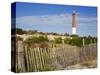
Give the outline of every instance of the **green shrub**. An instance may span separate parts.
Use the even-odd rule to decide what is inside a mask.
[[[62,43],[62,38],[60,36],[59,38],[55,38],[55,43],[60,44]]]
[[[40,36],[38,37],[32,37],[28,39],[25,40],[25,43],[31,44],[38,43],[48,42],[49,41],[47,37],[45,36]]]

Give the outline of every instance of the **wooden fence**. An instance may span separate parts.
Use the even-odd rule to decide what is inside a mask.
[[[97,44],[92,44],[85,46],[81,47],[80,54],[80,62],[83,62],[89,60],[95,59],[97,56]]]
[[[22,50],[17,50],[16,59],[17,60],[16,63],[16,72],[30,72],[45,71],[63,70],[66,68],[68,68],[68,66],[83,62],[84,61],[90,60],[91,58],[91,60],[95,58],[97,55],[97,48],[96,46],[98,45],[94,44],[93,44],[79,48],[75,47],[77,46],[73,46],[70,48],[66,47],[60,48],[54,48],[56,47],[52,48],[31,48],[25,45],[26,46],[21,46],[22,44],[20,41],[19,45],[20,47],[18,48]]]

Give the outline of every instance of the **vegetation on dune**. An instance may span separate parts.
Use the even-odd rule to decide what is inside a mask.
[[[38,37],[32,37],[25,40],[24,43],[32,47],[36,47],[36,44],[38,44],[38,47],[45,48],[43,47],[48,47],[47,41],[48,42],[49,41],[47,37],[48,36],[40,36]]]
[[[20,41],[18,40],[23,41],[23,39],[22,38],[17,36],[16,39],[16,41]]]
[[[87,37],[83,37],[73,36],[72,39],[68,39],[68,38],[65,39],[65,43],[68,44],[78,46],[80,47],[83,46],[83,39],[84,41],[84,45],[88,45],[94,43],[98,42],[97,41],[97,39],[98,38],[89,36]]]
[[[84,45],[88,45],[94,43],[98,42],[97,41],[97,38],[88,36],[89,37],[78,37],[74,36],[76,37],[71,38],[73,39],[67,38],[64,39],[64,43],[67,44],[80,47],[83,46],[83,39],[84,41]],[[50,41],[47,36],[41,36],[37,37],[32,37],[24,41],[27,43],[32,43],[30,44],[34,43],[38,43],[37,44],[41,43],[45,43],[46,42],[50,43]],[[55,38],[55,40],[53,42],[56,44],[62,44],[62,38],[60,36],[59,38]]]
[[[82,39],[77,37],[75,37],[71,39],[70,40],[68,44],[73,45],[80,46],[78,47],[82,46]]]
[[[70,35],[67,33],[65,33],[64,36],[67,36],[72,37],[72,40],[71,38],[67,38],[67,37],[64,39],[63,39],[65,44],[74,45],[79,47],[83,46],[83,39],[84,41],[84,45],[87,45],[92,43],[96,43],[97,42],[97,38],[95,37],[89,36],[85,36],[81,37],[77,35]],[[51,43],[50,42],[50,41],[46,35],[52,34],[53,35],[60,35],[60,34],[52,32],[50,33],[46,32],[48,33],[40,32],[36,31],[38,30],[33,30],[25,31],[19,28],[17,28],[16,31],[16,33],[21,35],[22,34],[37,34],[35,33],[44,34],[38,37],[31,37],[25,40],[26,43],[32,43],[30,44],[34,43],[38,43],[36,44],[47,42]],[[60,37],[56,38],[55,37],[55,41],[54,39],[52,43],[58,44],[62,44],[62,38]],[[18,39],[22,39],[20,38],[18,37]]]
[[[88,45],[94,43],[98,42],[97,41],[97,39],[98,38],[89,36],[87,37],[80,37],[76,35],[73,35],[72,38],[73,39],[67,38],[64,39],[64,43],[67,44],[76,46],[80,47],[83,46],[83,39],[84,41],[84,45]],[[55,43],[58,44],[62,44],[62,40],[59,36],[59,38],[55,38]]]
[[[37,43],[48,42],[49,41],[47,37],[48,36],[41,36],[37,37],[32,37],[25,40],[26,43],[29,43],[27,42],[32,43]]]
[[[38,33],[44,35],[44,34],[48,35],[52,34],[50,35],[60,35],[61,37],[62,34],[57,33],[53,32],[40,32],[36,30],[27,30],[27,31],[20,28],[18,28],[14,29],[16,28],[12,29],[12,33],[15,32],[15,33],[20,35],[25,34],[34,34]],[[68,32],[67,34],[66,32],[64,35],[65,37],[66,35],[69,36]]]
[[[60,36],[59,38],[55,38],[55,43],[60,44],[62,43],[62,38]]]
[[[76,37],[80,37],[78,35],[74,34],[75,35],[70,35],[70,36],[75,38]]]

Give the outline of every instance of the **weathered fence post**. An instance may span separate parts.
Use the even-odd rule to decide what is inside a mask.
[[[17,42],[16,46],[17,44],[16,50],[16,62],[17,60],[16,65],[16,71],[19,72],[25,72],[25,65],[24,60],[25,62],[24,57],[24,52],[23,45],[23,41],[17,41]]]

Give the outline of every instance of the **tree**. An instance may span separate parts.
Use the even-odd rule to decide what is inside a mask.
[[[20,35],[25,33],[25,31],[24,31],[20,28],[16,28],[15,31],[16,29],[16,34],[20,34]]]
[[[67,33],[65,33],[64,36],[69,36],[69,34]]]

